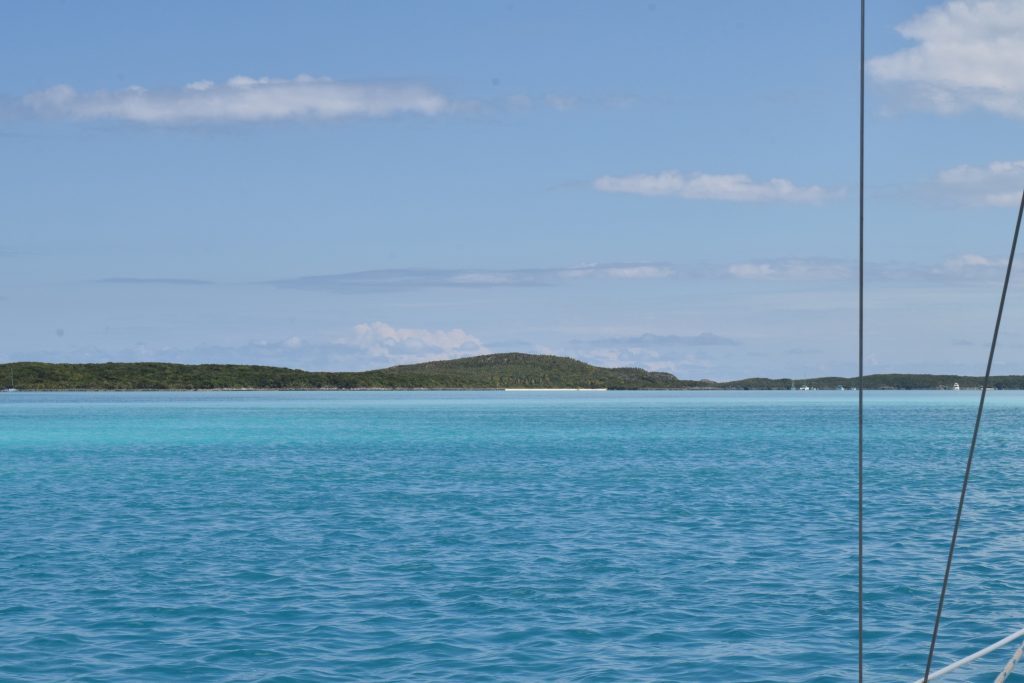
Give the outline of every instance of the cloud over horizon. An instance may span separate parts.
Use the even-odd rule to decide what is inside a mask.
[[[945,189],[960,193],[965,199],[971,203],[987,206],[1005,207],[1010,206],[1015,207],[1019,205],[1024,184],[1024,159],[1015,161],[995,161],[983,166],[961,165],[943,171],[938,175],[939,182]]]
[[[658,334],[648,333],[632,336],[604,337],[570,340],[560,352],[600,366],[623,367],[640,367],[647,370],[670,372],[688,379],[698,378],[690,375],[696,373],[702,376],[715,367],[724,352],[728,354],[741,343],[733,338],[709,332],[703,332],[692,335]]]
[[[835,259],[776,259],[738,263],[729,265],[726,269],[727,274],[735,278],[749,280],[834,280],[852,278],[855,271],[848,263]]]
[[[762,182],[756,182],[746,174],[729,174],[683,173],[673,170],[653,174],[642,174],[623,176],[601,176],[593,182],[594,188],[602,192],[632,194],[647,196],[671,196],[697,200],[712,200],[738,202],[780,202],[813,203],[822,201],[834,193],[818,186],[798,186],[788,179],[775,178]]]
[[[459,328],[434,330],[411,328],[397,328],[379,321],[356,324],[354,338],[337,340],[336,343],[351,345],[363,350],[372,358],[379,358],[393,364],[402,364],[455,358],[466,356],[486,354],[490,352],[480,339]]]
[[[735,346],[740,344],[736,339],[709,332],[702,332],[694,335],[655,334],[647,333],[634,336],[622,337],[604,337],[597,340],[575,340],[569,343],[580,345],[596,345],[641,346],[648,348],[660,348],[706,346]]]
[[[498,288],[537,288],[576,285],[585,283],[645,281],[671,283],[718,280],[748,281],[752,283],[839,283],[856,278],[857,267],[854,261],[826,257],[755,259],[730,263],[697,263],[681,264],[650,262],[593,264],[561,268],[463,269],[399,268],[296,277],[245,283],[233,283],[197,278],[153,277],[109,277],[93,280],[94,284],[131,287],[180,286],[268,285],[279,289],[354,294],[378,294],[440,288],[474,290]],[[935,262],[867,262],[867,277],[874,282],[936,283],[999,278],[1006,260],[972,253],[960,253]]]
[[[954,275],[968,279],[976,279],[987,280],[996,279],[1002,276],[1006,267],[1006,260],[992,259],[976,254],[966,253],[946,260],[942,265],[932,269],[932,274],[939,277]]]
[[[319,371],[362,371],[437,360],[445,360],[509,351],[550,354],[572,357],[605,367],[640,367],[654,371],[695,371],[713,367],[712,359],[739,346],[738,340],[709,332],[687,335],[645,333],[641,335],[570,340],[553,348],[526,342],[511,346],[505,344],[495,348],[461,327],[420,328],[402,327],[377,320],[354,325],[348,334],[330,338],[308,338],[296,335],[272,340],[253,340],[235,346],[209,345],[187,348],[140,343],[115,353],[80,348],[59,353],[43,353],[32,358],[54,362],[118,362],[149,361],[195,363],[259,364]]]
[[[59,351],[34,350],[29,354],[8,355],[8,360],[39,360],[51,362],[147,362],[254,364],[294,368],[316,371],[362,371],[404,364],[456,358],[491,353],[488,348],[478,337],[459,328],[405,328],[378,321],[355,324],[349,334],[333,337],[306,338],[298,335],[275,339],[257,339],[233,345],[209,344],[188,347],[141,342],[116,351],[104,351],[94,347],[66,347]]]
[[[188,278],[160,277],[110,277],[92,281],[98,284],[120,284],[131,285],[135,284],[142,285],[150,284],[157,285],[182,285],[189,286],[208,285],[215,284],[212,280]]]
[[[676,273],[670,265],[661,263],[613,263],[587,265],[563,268],[505,269],[437,269],[419,268],[375,270],[274,280],[267,283],[281,288],[344,292],[380,292],[427,288],[475,288],[547,286],[586,279],[637,280],[667,278]]]
[[[172,124],[274,121],[297,119],[330,120],[358,117],[379,117],[407,113],[431,116],[451,108],[451,104],[444,96],[422,85],[406,84],[340,82],[329,78],[301,75],[291,79],[234,77],[221,84],[206,80],[191,83],[179,89],[150,90],[137,86],[115,91],[78,92],[68,85],[59,85],[23,96],[22,104],[39,115],[79,120],[109,119],[151,124]]]
[[[947,115],[972,108],[980,108],[1005,116],[1024,117],[1024,43],[1019,39],[1024,30],[1024,4],[1016,0],[951,0],[940,6],[932,7],[896,28],[904,38],[916,44],[887,55],[871,59],[868,66],[872,76],[880,83],[897,86],[918,104]]]

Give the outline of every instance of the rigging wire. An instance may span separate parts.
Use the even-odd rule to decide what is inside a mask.
[[[858,509],[858,567],[857,571],[858,591],[858,683],[863,683],[863,617],[864,613],[863,586],[863,444],[864,351],[864,167],[865,127],[864,123],[865,77],[865,10],[866,0],[860,1],[860,88],[859,111],[859,302],[858,385]]]
[[[986,371],[982,388],[971,442],[965,468],[959,501],[948,552],[943,581],[937,608],[924,676],[923,683],[928,683],[939,630],[942,612],[950,575],[970,474],[990,380],[992,365],[1002,318],[1022,221],[1024,217],[1024,194],[1023,192],[1014,231],[988,357]]]

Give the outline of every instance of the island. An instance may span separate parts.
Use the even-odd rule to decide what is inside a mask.
[[[782,378],[754,378],[720,382],[704,379],[681,379],[667,372],[654,372],[632,367],[605,368],[566,357],[520,353],[503,353],[436,361],[355,372],[322,372],[256,365],[158,363],[154,362],[73,364],[34,362],[0,363],[0,378],[10,378],[14,389],[21,391],[98,391],[281,390],[447,390],[562,389],[645,390],[819,390],[856,389],[856,377]],[[983,378],[959,375],[877,374],[864,377],[865,389],[913,390],[918,389],[978,389]],[[996,389],[1024,389],[1024,375],[993,376],[991,386]]]

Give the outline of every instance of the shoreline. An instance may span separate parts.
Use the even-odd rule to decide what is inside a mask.
[[[270,366],[227,364],[184,364],[151,362],[74,363],[14,362],[0,364],[0,389],[7,387],[22,391],[483,391],[547,392],[552,391],[751,391],[855,391],[859,385],[866,390],[977,390],[984,380],[979,376],[938,374],[880,373],[858,377],[826,376],[795,378],[750,377],[732,380],[684,379],[667,372],[655,372],[636,367],[600,367],[567,357],[516,353],[502,353],[357,371],[314,371]],[[992,375],[990,386],[995,390],[1024,389],[1024,375]]]
[[[764,388],[721,387],[647,388],[508,388],[482,387],[382,387],[336,388],[310,387],[182,388],[143,388],[121,389],[99,388],[37,389],[18,389],[14,391],[0,391],[0,396],[24,394],[102,393],[245,393],[270,392],[291,393],[304,392],[331,393],[442,392],[457,392],[576,393],[704,392],[746,393],[759,392],[804,394],[821,392],[829,394],[857,394],[857,389],[816,389],[811,392],[788,389]],[[864,392],[918,392],[973,393],[980,392],[981,387],[968,387],[957,390],[942,388],[898,388],[894,387],[880,388],[865,388]],[[988,391],[1024,391],[1024,388],[1002,389],[990,386]]]

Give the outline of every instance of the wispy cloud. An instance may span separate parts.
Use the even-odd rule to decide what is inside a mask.
[[[869,69],[876,81],[899,86],[902,93],[909,93],[916,102],[943,113],[952,113],[971,108],[979,108],[1014,117],[1024,117],[1024,43],[1019,39],[1024,30],[1024,4],[1016,0],[951,0],[942,5],[931,8],[898,27],[897,31],[915,45],[869,61]]]
[[[230,284],[268,285],[283,289],[359,294],[401,292],[437,288],[476,290],[498,288],[529,288],[567,286],[581,283],[660,281],[671,287],[671,283],[723,280],[756,283],[839,283],[852,281],[856,275],[856,264],[852,261],[822,257],[818,258],[779,258],[757,259],[726,264],[701,263],[681,264],[659,263],[604,263],[562,268],[484,269],[438,269],[416,268],[375,270],[289,278],[251,283],[228,283],[196,278],[157,277],[112,277],[91,281],[100,284],[138,287],[173,286],[194,287]],[[1006,261],[966,252],[938,262],[867,262],[867,276],[875,282],[933,282],[993,279],[1001,276]],[[709,345],[715,341],[712,337],[698,336],[693,338],[671,337],[674,344]]]
[[[674,274],[674,269],[667,264],[653,263],[625,263],[621,264],[599,264],[555,269],[453,270],[431,269],[404,269],[376,270],[275,280],[269,283],[281,288],[346,292],[366,292],[395,291],[426,288],[474,288],[547,286],[584,279],[622,279],[629,280],[667,278]]]
[[[773,201],[807,203],[819,202],[834,194],[819,186],[799,186],[787,179],[774,178],[758,183],[745,174],[729,174],[683,173],[673,170],[653,174],[643,174],[623,176],[603,176],[594,180],[593,187],[602,192],[634,194],[648,196],[671,196],[697,200],[713,200],[737,202],[769,202]]]
[[[939,263],[866,262],[866,277],[873,282],[900,283],[951,283],[975,280],[979,281],[990,280],[1000,277],[1005,267],[1005,262],[969,252],[951,257]],[[821,258],[817,259],[773,259],[744,262],[728,265],[724,270],[727,277],[743,280],[760,281],[798,282],[802,281],[820,283],[832,281],[852,281],[856,276],[857,268],[855,263],[841,260]]]
[[[734,356],[741,343],[733,338],[706,331],[695,334],[665,334],[647,333],[628,336],[601,336],[573,339],[555,347],[535,348],[535,352],[570,356],[596,365],[608,367],[638,367],[653,371],[663,371],[686,377],[701,377],[707,375],[708,369],[714,367],[718,359]]]
[[[490,100],[458,103],[460,110],[464,108],[470,110],[505,110],[509,111],[550,110],[561,112],[584,108],[591,109],[606,109],[611,108],[620,109],[634,104],[634,100],[626,97],[583,97],[562,93],[551,93],[542,95],[519,93],[506,95]]]
[[[558,111],[566,111],[579,105],[579,101],[577,98],[557,95],[547,95],[544,100],[549,107]]]
[[[331,79],[301,75],[293,79],[255,78],[236,76],[223,83],[198,81],[177,89],[151,91],[138,86],[118,91],[78,92],[68,85],[59,85],[27,95],[22,100],[24,105],[37,114],[70,119],[112,119],[151,124],[180,124],[214,122],[248,122],[299,119],[333,120],[355,117],[380,117],[405,113],[434,116],[452,106],[444,96],[422,85],[404,84],[340,82]]]
[[[401,327],[378,321],[355,324],[347,334],[332,338],[294,335],[275,339],[256,339],[234,345],[205,345],[189,347],[179,347],[154,343],[140,343],[115,351],[86,347],[63,348],[58,351],[41,351],[37,349],[27,354],[15,354],[10,357],[57,362],[94,362],[149,361],[192,363],[260,364],[313,370],[354,371],[373,369],[395,365],[453,358],[489,353],[488,347],[477,337],[459,328],[426,329]]]
[[[950,285],[975,281],[982,282],[995,281],[1002,277],[1005,267],[1005,261],[971,253],[964,253],[946,259],[939,263],[872,263],[867,265],[867,277],[873,281],[900,283]]]
[[[947,192],[952,191],[960,195],[966,201],[971,203],[992,206],[1016,206],[1020,203],[1022,190],[1024,186],[1024,161],[996,161],[984,166],[961,165],[942,171],[939,175],[939,182]]]
[[[732,347],[740,346],[737,340],[710,332],[703,332],[695,335],[669,335],[648,333],[634,336],[604,337],[569,341],[561,352],[598,365],[640,367],[650,370],[680,373],[685,376],[704,373],[715,365],[717,360],[723,353],[729,354]]]
[[[848,263],[832,259],[774,259],[736,263],[727,266],[725,270],[728,275],[734,278],[753,280],[837,280],[851,278],[854,271]]]
[[[636,348],[598,347],[589,349],[583,349],[574,355],[580,360],[602,367],[636,367],[655,372],[668,372],[682,378],[690,379],[706,375],[708,370],[715,366],[715,362],[702,353],[686,352],[670,354],[652,349]]]
[[[988,258],[980,255],[968,253],[948,259],[940,266],[931,268],[929,274],[940,277],[953,276],[980,279],[994,279],[999,277],[1003,272],[1006,266],[1006,261]]]
[[[330,371],[357,371],[437,360],[443,360],[511,350],[573,356],[599,365],[642,367],[652,370],[695,372],[713,365],[713,359],[739,345],[734,339],[708,332],[691,335],[667,335],[649,334],[570,341],[555,348],[539,347],[528,342],[501,345],[496,349],[478,336],[459,327],[405,327],[381,321],[355,324],[347,333],[334,337],[308,337],[295,335],[273,339],[257,339],[235,345],[204,345],[185,348],[151,343],[140,343],[114,352],[91,348],[78,348],[11,356],[59,362],[155,361],[193,363],[224,363],[255,364]]]
[[[187,286],[206,285],[215,284],[211,281],[202,279],[180,278],[150,278],[128,277],[113,277],[93,281],[100,284],[148,285],[183,285]]]
[[[702,332],[694,335],[663,335],[648,333],[636,336],[622,337],[604,337],[596,340],[572,342],[575,344],[588,345],[611,345],[631,347],[658,348],[692,347],[697,346],[735,346],[740,343],[735,339],[710,332]]]

